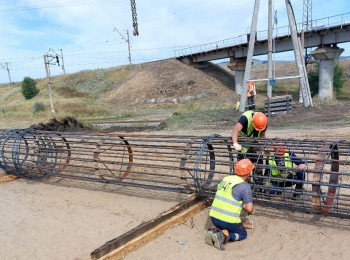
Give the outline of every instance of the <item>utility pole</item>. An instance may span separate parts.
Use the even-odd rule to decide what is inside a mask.
[[[56,60],[54,63],[49,63],[52,65],[62,66],[61,67],[64,75],[65,73],[65,68],[64,64],[63,53],[62,49],[60,49],[61,54],[58,53],[54,50],[50,48],[49,47],[49,52],[53,52],[55,54],[51,55],[53,54],[47,54],[47,57],[52,58]],[[60,61],[61,59],[61,64],[63,65],[60,65]]]
[[[312,0],[303,0],[303,9],[302,26],[303,24],[302,33],[302,47],[303,47],[305,51],[304,57],[304,61],[306,65],[312,63],[310,62],[312,57],[311,54],[310,55],[312,49],[310,48],[304,48],[304,36],[304,32],[310,30],[308,29],[312,28]]]
[[[245,111],[245,106],[247,99],[247,84],[249,81],[251,77],[251,69],[253,53],[254,51],[255,37],[257,29],[257,23],[259,7],[260,0],[255,0],[254,8],[251,26],[250,31],[250,37],[249,41],[247,58],[246,63],[243,85],[240,103],[239,109],[240,113]]]
[[[304,107],[306,107],[313,106],[312,101],[307,75],[305,64],[302,55],[302,48],[300,39],[297,34],[297,30],[294,16],[292,7],[290,1],[291,0],[285,0],[288,17],[291,34],[292,42],[293,43],[295,59],[299,76],[300,76],[299,80],[300,90],[303,102]]]
[[[126,30],[127,36],[127,38],[123,37],[125,36],[121,34],[117,28],[114,28],[113,31],[117,31],[120,35],[122,38],[123,39],[127,42],[128,46],[128,54],[129,64],[132,65],[131,58],[131,50],[129,36],[129,32],[130,31]]]
[[[133,25],[134,31],[133,29],[133,34],[134,36],[138,36],[139,35],[138,28],[137,15],[136,8],[136,4],[135,0],[130,0],[131,6],[132,15]]]
[[[11,80],[10,71],[8,64],[8,62],[5,62],[5,67],[4,65],[0,63],[1,67],[2,67],[6,70],[7,70],[8,75],[9,79],[10,86],[12,84]]]
[[[273,36],[272,25],[272,0],[268,0],[268,78],[269,80],[267,82],[267,97],[270,98],[272,97],[272,89],[271,82],[270,82],[273,76],[272,73],[272,40]]]
[[[51,82],[50,71],[50,67],[49,69],[50,62],[53,58],[51,57],[50,56],[51,60],[48,60],[49,57],[47,53],[46,55],[43,55],[44,59],[45,68],[46,72],[46,76],[48,80],[49,95],[51,107],[51,111],[54,115],[55,113],[53,100],[52,93]]]
[[[129,63],[131,66],[131,54],[130,45],[129,36],[129,32],[130,31],[126,30],[127,36],[128,50],[128,55]]]
[[[61,48],[61,54],[62,68],[64,74],[65,76],[65,68],[63,55],[63,51]]]

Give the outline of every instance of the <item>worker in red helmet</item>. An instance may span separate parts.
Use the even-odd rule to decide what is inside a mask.
[[[302,193],[303,186],[303,182],[305,179],[305,161],[297,157],[294,152],[288,151],[286,143],[282,142],[276,142],[273,148],[274,154],[266,159],[266,165],[272,166],[274,167],[267,168],[264,175],[269,177],[270,182],[273,187],[279,187],[275,189],[270,189],[270,194],[277,195],[281,194],[281,193],[285,187],[291,187],[295,184],[295,189],[293,195],[294,198],[300,198]],[[274,166],[282,167],[285,169],[276,169]],[[293,162],[296,166],[296,170],[293,166]]]
[[[210,217],[214,226],[208,230],[205,240],[207,244],[211,245],[220,250],[225,250],[224,245],[228,240],[237,241],[245,239],[247,236],[247,231],[241,222],[240,215],[242,208],[250,214],[254,214],[254,209],[252,196],[252,192],[250,186],[246,181],[254,168],[253,163],[248,159],[241,159],[236,165],[234,169],[235,175],[231,175],[224,177],[222,181],[218,185],[215,197],[212,204],[209,214]]]
[[[254,99],[256,95],[256,89],[254,81],[250,81],[248,84],[247,93],[247,101],[249,108],[249,110],[255,110],[255,103]]]

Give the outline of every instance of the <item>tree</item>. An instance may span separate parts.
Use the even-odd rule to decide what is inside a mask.
[[[339,66],[339,62],[335,60],[334,69],[333,88],[334,90],[337,94],[341,94],[341,90],[343,86],[346,81],[346,76],[345,78],[344,70]],[[319,62],[317,62],[315,68],[308,73],[308,79],[310,87],[311,95],[313,96],[319,93]]]
[[[37,95],[39,93],[39,89],[36,87],[36,83],[35,80],[29,77],[25,77],[22,83],[22,93],[25,98],[26,99],[30,99]]]

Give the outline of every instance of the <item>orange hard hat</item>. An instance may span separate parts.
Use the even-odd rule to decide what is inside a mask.
[[[265,129],[267,125],[268,120],[265,114],[261,112],[260,112],[253,114],[252,122],[254,127],[257,131],[261,131]]]
[[[286,144],[281,142],[275,142],[274,147],[273,149],[275,153],[279,155],[283,155],[287,150]]]
[[[254,168],[255,167],[252,162],[248,159],[241,159],[236,165],[234,169],[234,171],[237,175],[242,176],[249,174]]]
[[[254,81],[249,81],[249,84],[255,84]]]

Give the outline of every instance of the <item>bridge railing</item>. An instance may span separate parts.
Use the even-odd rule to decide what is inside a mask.
[[[199,53],[211,51],[218,49],[244,44],[248,44],[248,37],[249,33],[230,38],[225,39],[218,41],[212,42],[180,49],[174,51],[174,56],[178,57],[190,55],[195,53]],[[309,28],[305,29],[302,23],[297,23],[297,30],[300,34],[304,28],[304,32],[326,29],[337,26],[341,27],[345,25],[350,24],[350,12],[341,14],[313,20],[309,23]],[[289,36],[291,35],[290,29],[289,25],[285,26],[274,28],[274,38]],[[256,41],[263,41],[268,39],[268,30],[257,31],[256,37]],[[250,31],[249,26],[246,31]]]

